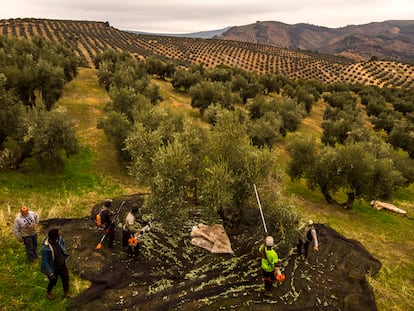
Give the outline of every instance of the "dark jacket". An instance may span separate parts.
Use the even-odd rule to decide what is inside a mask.
[[[49,275],[55,271],[54,262],[55,256],[53,248],[50,244],[50,243],[47,237],[42,241],[41,246],[41,255],[42,259],[41,266],[41,272],[47,275]],[[60,237],[58,242],[63,252],[65,258],[67,258],[68,257],[66,245],[64,240]]]

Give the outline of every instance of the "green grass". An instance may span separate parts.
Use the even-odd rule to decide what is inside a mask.
[[[79,153],[67,160],[64,171],[57,175],[41,172],[33,161],[28,161],[17,171],[0,171],[0,247],[1,251],[0,258],[0,310],[66,310],[69,301],[61,298],[62,285],[59,280],[54,291],[57,297],[54,301],[48,301],[45,295],[48,282],[40,271],[40,262],[28,265],[23,245],[15,239],[12,232],[14,220],[22,204],[39,213],[41,219],[57,217],[63,217],[68,218],[89,216],[93,205],[104,199],[128,193],[135,193],[139,191],[132,178],[126,174],[126,170],[122,168],[113,160],[116,154],[101,131],[96,129],[97,119],[102,115],[102,111],[107,100],[107,94],[97,85],[96,71],[89,69],[81,68],[77,78],[65,86],[63,97],[59,100],[58,105],[64,106],[76,121],[78,135],[82,146]],[[88,283],[77,276],[71,274],[71,290],[75,295],[87,288]],[[39,235],[39,244],[43,237]]]
[[[97,85],[96,70],[80,68],[79,76],[65,87],[63,98],[57,103],[65,107],[76,120],[78,133],[83,147],[78,154],[67,161],[64,172],[56,176],[40,172],[33,163],[27,162],[21,171],[0,171],[0,273],[0,310],[64,310],[67,306],[68,302],[58,297],[55,301],[48,301],[45,295],[47,283],[40,271],[38,263],[31,265],[27,263],[23,245],[16,240],[12,233],[13,222],[21,205],[25,204],[39,213],[42,219],[54,217],[83,217],[89,215],[92,206],[107,197],[136,193],[140,191],[134,180],[113,160],[116,154],[101,131],[96,129],[96,122],[103,114],[102,110],[107,100],[107,94]],[[315,222],[324,223],[349,238],[357,240],[376,258],[382,262],[383,266],[379,273],[369,279],[375,294],[379,311],[395,310],[402,311],[412,310],[414,298],[414,243],[412,237],[414,233],[413,219],[386,211],[376,211],[363,201],[356,201],[353,210],[345,210],[327,205],[320,191],[310,191],[303,181],[293,183],[285,176],[281,192],[294,203],[297,210],[305,218],[312,218]],[[160,86],[164,100],[163,105],[170,105],[179,109],[185,109],[189,114],[198,115],[189,106],[189,98],[185,94],[175,92],[167,82],[156,79],[156,84]],[[414,185],[397,192],[391,203],[413,214]],[[322,104],[318,104],[311,117],[300,130],[318,133],[317,123],[322,114]],[[71,275],[71,289],[74,294],[78,294],[89,285],[75,275]],[[279,146],[279,161],[282,171],[288,160],[282,146]],[[61,285],[60,281],[56,287],[56,293],[60,295]]]
[[[48,282],[45,280],[45,276],[40,271],[38,262],[31,265],[27,263],[23,245],[11,239],[7,241],[2,241],[2,251],[0,257],[1,264],[0,269],[2,288],[0,295],[0,309],[5,311],[8,310],[12,311],[19,310],[65,310],[69,303],[67,300],[58,298],[53,301],[47,300],[45,293]],[[59,280],[54,291],[57,297],[63,295],[62,285]]]

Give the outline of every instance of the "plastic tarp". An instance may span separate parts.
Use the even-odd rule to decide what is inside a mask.
[[[191,241],[192,244],[206,249],[213,253],[226,253],[233,254],[234,252],[231,246],[230,240],[222,224],[216,224],[212,226],[201,224],[197,225],[193,226],[191,233],[192,240]]]

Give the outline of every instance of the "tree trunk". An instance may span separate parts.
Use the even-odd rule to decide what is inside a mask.
[[[347,193],[348,198],[346,202],[343,205],[344,208],[347,209],[352,209],[354,200],[355,200],[355,196],[354,192],[351,192]]]
[[[329,191],[326,186],[320,186],[321,190],[322,193],[324,197],[328,204],[336,205],[339,203],[330,195]]]

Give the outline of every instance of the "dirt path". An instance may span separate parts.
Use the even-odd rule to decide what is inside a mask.
[[[109,100],[107,93],[99,86],[97,74],[96,70],[88,68],[79,68],[79,72],[77,77],[65,86],[62,99],[59,102],[59,106],[64,106],[75,121],[77,126],[78,136],[82,144],[87,144],[97,152],[99,151],[99,146],[105,139],[103,131],[99,130],[96,126],[99,118],[103,117],[103,109],[105,105]]]

